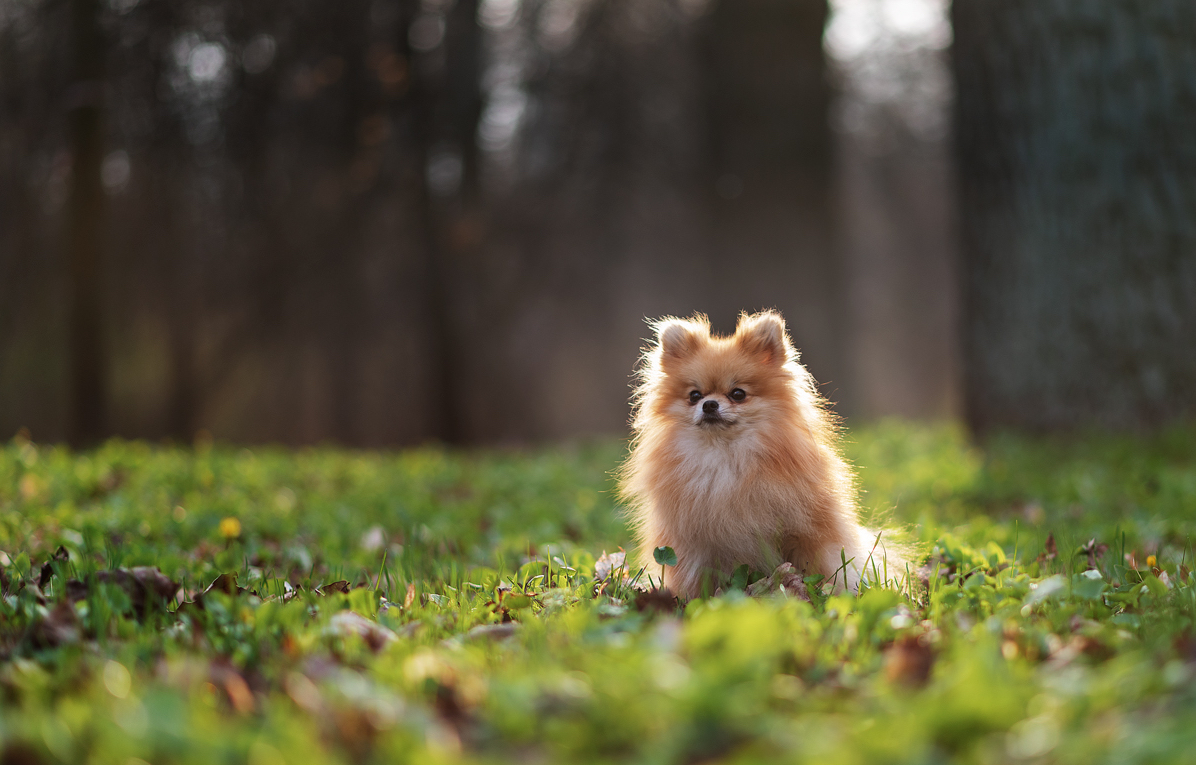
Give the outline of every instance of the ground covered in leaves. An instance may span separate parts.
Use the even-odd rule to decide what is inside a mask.
[[[817,762],[1189,762],[1196,747],[1196,592],[1189,539],[1196,525],[1196,431],[1184,428],[1151,438],[1073,437],[1065,441],[996,439],[981,453],[953,429],[890,424],[850,432],[848,451],[860,470],[864,507],[922,544],[929,561],[906,592],[872,589],[857,597],[824,594],[818,581],[742,574],[716,597],[684,603],[629,586],[612,555],[630,540],[609,491],[621,444],[510,452],[255,450],[205,445],[181,450],[119,441],[80,455],[15,438],[0,450],[0,763],[170,763],[507,762]]]

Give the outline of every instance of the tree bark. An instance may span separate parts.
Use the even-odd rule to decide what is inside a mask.
[[[721,0],[714,4],[706,20],[703,71],[706,89],[709,168],[707,191],[713,229],[712,269],[734,263],[720,283],[713,303],[733,307],[726,313],[780,307],[809,368],[832,398],[845,376],[846,285],[837,251],[835,205],[830,190],[834,165],[834,142],[827,115],[832,94],[822,42],[828,11],[827,0]]]
[[[415,197],[424,229],[424,258],[421,268],[424,325],[423,340],[429,390],[430,437],[445,444],[460,444],[469,439],[462,410],[466,380],[462,357],[467,351],[456,308],[458,298],[455,266],[475,254],[479,209],[479,156],[476,139],[481,103],[482,32],[476,21],[478,0],[459,0],[447,13],[442,49],[420,53],[411,48],[408,31],[417,14],[415,3],[406,4],[407,17],[399,47],[407,61],[414,61],[415,78],[409,100],[413,123],[412,148],[421,175]],[[457,151],[462,170],[455,191],[438,195],[429,182],[429,163],[439,149]]]
[[[1009,427],[1044,430],[1099,426],[1126,428],[1150,427],[1193,414],[1196,376],[1196,178],[1196,5],[1180,0],[957,0],[954,5],[957,143],[964,241],[966,415],[977,432]]]

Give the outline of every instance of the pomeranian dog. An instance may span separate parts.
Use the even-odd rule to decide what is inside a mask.
[[[896,580],[906,572],[903,552],[858,522],[853,473],[837,451],[835,422],[790,341],[782,318],[776,311],[740,315],[733,337],[712,336],[708,320],[700,314],[686,320],[666,318],[654,323],[656,341],[646,349],[635,396],[632,449],[620,472],[620,494],[630,513],[639,548],[639,564],[653,572],[655,547],[673,547],[678,562],[666,575],[664,585],[687,599],[711,592],[741,563],[767,574],[786,561],[807,575],[821,574],[835,591],[858,591],[861,580]]]

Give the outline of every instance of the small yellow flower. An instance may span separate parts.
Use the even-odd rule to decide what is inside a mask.
[[[220,522],[219,529],[221,536],[228,538],[234,538],[240,536],[242,528],[240,521],[234,517],[226,517]]]
[[[1155,555],[1148,555],[1146,562],[1148,567],[1153,568],[1157,567],[1157,559]]]

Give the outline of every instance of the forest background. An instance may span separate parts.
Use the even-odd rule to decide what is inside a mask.
[[[892,416],[939,419],[965,416],[974,427],[1152,426],[1190,415],[1196,368],[1190,342],[1196,322],[1196,79],[1194,10],[1184,2],[861,0],[372,0],[243,3],[218,0],[7,0],[0,4],[0,433],[28,427],[36,440],[92,443],[111,435],[190,441],[201,431],[229,441],[366,445],[522,442],[625,432],[629,379],[650,317],[705,311],[726,332],[740,310],[779,307],[825,395],[854,422]]]

